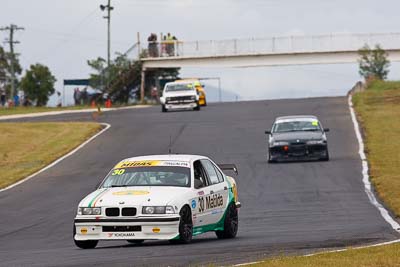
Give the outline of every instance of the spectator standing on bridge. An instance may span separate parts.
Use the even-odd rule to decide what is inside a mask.
[[[151,33],[151,34],[148,38],[148,46],[149,56],[152,57],[158,57],[158,52],[157,35],[155,33]]]
[[[167,53],[169,56],[173,56],[174,54],[174,43],[173,36],[169,33],[168,32],[166,37],[167,45]]]

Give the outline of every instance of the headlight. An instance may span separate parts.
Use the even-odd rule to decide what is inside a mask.
[[[144,206],[142,209],[142,214],[174,214],[175,212],[174,208],[171,206]]]
[[[78,209],[78,215],[100,215],[101,213],[101,208],[93,208],[83,207]]]
[[[272,146],[286,146],[290,144],[287,142],[279,141],[277,142],[272,142]]]
[[[311,145],[324,144],[325,142],[325,140],[311,140],[306,142],[308,143],[306,144]]]
[[[171,99],[171,97],[166,97],[166,101],[170,101]]]

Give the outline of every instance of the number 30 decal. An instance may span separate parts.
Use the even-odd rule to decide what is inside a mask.
[[[199,210],[200,214],[202,212],[204,212],[205,208],[204,202],[204,198],[203,197],[199,197],[198,201],[199,205]]]
[[[113,175],[122,175],[125,171],[125,169],[116,169],[118,170],[114,170],[112,174]]]

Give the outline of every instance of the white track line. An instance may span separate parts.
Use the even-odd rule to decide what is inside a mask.
[[[367,158],[364,151],[364,144],[360,129],[354,110],[352,100],[352,95],[350,94],[348,98],[348,103],[356,135],[359,145],[359,154],[362,161],[362,169],[363,181],[366,193],[368,197],[370,202],[378,209],[382,216],[391,226],[394,230],[400,233],[400,227],[399,223],[394,220],[386,208],[378,202],[373,192],[368,171],[368,165]]]
[[[90,142],[103,133],[111,127],[111,125],[106,123],[100,123],[100,124],[105,126],[102,130],[94,135],[76,148],[65,155],[57,159],[48,165],[31,175],[5,188],[1,189],[0,188],[0,192],[2,192],[8,190],[17,186],[27,181],[41,173],[50,168],[54,166],[66,158],[74,154]]]
[[[52,111],[23,114],[5,115],[0,116],[0,121],[5,120],[17,119],[22,118],[28,118],[37,117],[50,116],[66,114],[84,113],[97,112],[97,108],[89,108],[91,109],[72,110]],[[113,108],[101,108],[101,112],[105,112],[118,110],[133,109],[151,107],[148,105],[138,105],[134,106],[121,107]]]
[[[384,206],[379,203],[376,198],[373,192],[368,171],[368,165],[367,158],[364,151],[365,146],[363,140],[353,106],[352,99],[352,94],[349,94],[348,99],[348,104],[351,116],[359,146],[359,153],[362,163],[362,173],[363,177],[364,189],[366,193],[371,204],[375,206],[379,211],[381,215],[387,223],[389,223],[396,232],[400,233],[400,227],[399,223],[394,220]],[[358,249],[374,247],[382,246],[400,242],[400,239],[370,245],[350,248],[351,249]],[[349,250],[349,248],[341,249],[325,251],[309,254],[303,255],[306,257],[327,253],[343,252]],[[244,263],[233,265],[231,266],[240,266],[253,265],[263,263],[267,261],[258,261],[254,262]]]

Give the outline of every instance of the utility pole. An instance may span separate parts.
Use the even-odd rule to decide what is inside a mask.
[[[106,74],[106,85],[107,91],[109,86],[110,80],[109,74],[110,66],[110,61],[111,51],[110,53],[111,47],[111,35],[110,23],[111,19],[111,11],[115,8],[111,6],[111,0],[108,0],[108,4],[106,5],[100,5],[100,8],[102,11],[107,10],[107,16],[102,17],[106,19],[107,19],[107,70],[105,74]]]
[[[108,4],[106,5],[100,5],[100,8],[102,11],[107,10],[107,16],[102,17],[106,19],[107,19],[107,62],[108,68],[110,65],[110,38],[111,40],[110,34],[111,30],[110,27],[111,15],[111,11],[115,8],[111,6],[111,0],[108,0]]]
[[[19,41],[15,41],[14,38],[14,32],[20,30],[24,30],[24,28],[22,27],[18,27],[17,25],[11,24],[10,26],[2,27],[1,26],[0,31],[9,31],[9,38],[5,40],[5,43],[8,43],[10,48],[10,59],[11,89],[11,95],[10,93],[11,98],[13,98],[15,93],[15,72],[14,65],[15,57],[14,48],[14,44],[16,44],[20,43]]]

